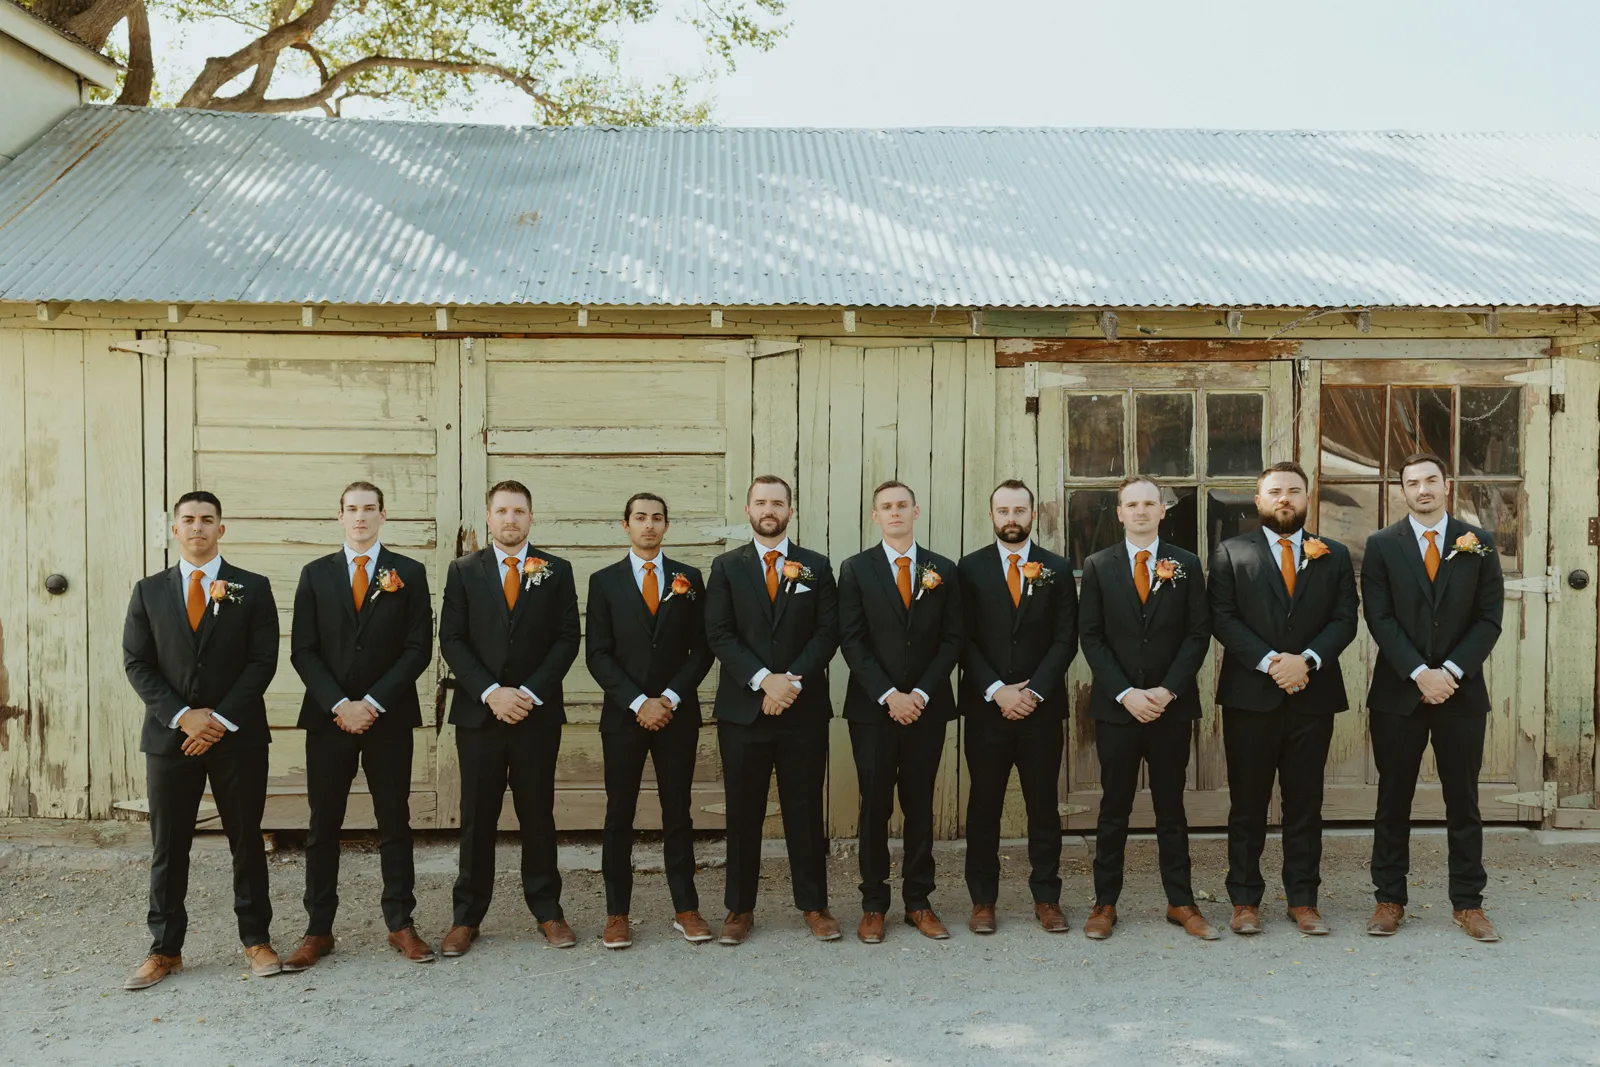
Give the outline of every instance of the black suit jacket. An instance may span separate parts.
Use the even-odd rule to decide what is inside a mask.
[[[842,563],[838,581],[841,647],[850,672],[843,717],[855,721],[892,721],[880,699],[890,689],[906,693],[919,688],[930,698],[918,721],[947,722],[957,714],[951,676],[960,656],[964,636],[960,584],[955,562],[916,545],[912,604],[908,611],[899,592],[895,572],[880,542]],[[940,584],[932,590],[923,590],[917,576],[928,567],[940,576]]]
[[[1336,713],[1349,707],[1338,657],[1356,636],[1359,606],[1353,567],[1347,547],[1329,538],[1319,538],[1331,551],[1315,561],[1303,555],[1292,600],[1284,585],[1276,548],[1260,530],[1223,541],[1214,551],[1209,574],[1209,594],[1213,630],[1224,649],[1216,701],[1222,705],[1256,711],[1286,710],[1313,713]],[[1304,690],[1289,696],[1256,666],[1271,651],[1297,656],[1308,649],[1316,653],[1322,665],[1312,671]]]
[[[271,743],[263,695],[276,671],[279,641],[277,611],[268,578],[233,567],[224,560],[219,565],[218,579],[242,586],[239,601],[209,602],[198,630],[190,630],[186,604],[187,589],[178,565],[146,577],[134,585],[123,632],[124,667],[129,681],[146,706],[139,750],[149,754],[178,755],[186,735],[169,724],[183,707],[210,708],[239,728],[219,741],[218,745],[263,745]]]
[[[331,711],[344,699],[359,700],[370,694],[384,709],[369,731],[401,731],[422,725],[416,681],[426,670],[433,652],[433,621],[426,571],[422,563],[381,546],[361,613],[355,612],[347,560],[343,549],[308,563],[302,570],[295,595],[290,660],[307,688],[297,725],[311,731],[338,729]],[[404,584],[399,591],[382,593],[377,576],[392,569]]]
[[[1504,600],[1503,574],[1492,537],[1485,531],[1460,521],[1452,514],[1448,519],[1437,578],[1431,583],[1408,517],[1369,536],[1360,579],[1368,630],[1380,650],[1372,675],[1367,705],[1374,711],[1409,715],[1421,702],[1420,692],[1409,676],[1419,665],[1438,669],[1449,659],[1465,673],[1456,692],[1440,709],[1485,713],[1491,708],[1482,668],[1500,635]],[[1463,552],[1447,559],[1457,538],[1470,531],[1488,551],[1482,556]]]
[[[1119,542],[1088,557],[1084,563],[1080,617],[1083,651],[1093,673],[1090,713],[1097,720],[1124,724],[1137,722],[1116,699],[1123,690],[1164,687],[1175,695],[1162,717],[1191,720],[1201,716],[1201,702],[1195,679],[1209,648],[1211,631],[1204,578],[1198,556],[1168,543],[1158,543],[1157,559],[1176,559],[1185,576],[1156,583],[1144,604],[1140,604],[1125,543]]]
[[[837,586],[827,557],[791,543],[789,559],[812,571],[811,580],[781,581],[775,602],[768,597],[763,557],[752,542],[718,556],[713,562],[706,596],[705,621],[709,646],[722,667],[713,712],[718,720],[747,725],[761,717],[762,691],[750,689],[749,682],[761,669],[801,675],[802,694],[784,715],[828,719],[833,715],[826,668],[839,645]]]
[[[661,554],[658,558],[661,595],[656,615],[651,617],[634,578],[631,560],[627,557],[594,573],[590,578],[587,603],[586,665],[604,692],[599,730],[604,733],[641,729],[630,706],[637,697],[655,698],[671,688],[681,701],[666,729],[696,729],[702,721],[697,689],[713,661],[704,628],[705,589],[699,570]],[[672,579],[678,574],[686,575],[692,589],[688,595],[671,594]]]
[[[1068,705],[1065,676],[1078,647],[1078,600],[1071,561],[1032,543],[1028,558],[1052,573],[1050,579],[1026,584],[1019,605],[1013,607],[999,549],[992,543],[963,557],[957,567],[962,589],[964,642],[961,662],[960,713],[1002,717],[997,705],[983,697],[986,691],[996,680],[1007,685],[1026,680],[1042,701],[1031,715],[1064,719]]]
[[[524,721],[558,725],[566,722],[562,681],[578,654],[581,631],[574,577],[571,563],[529,544],[526,558],[544,558],[549,564],[549,575],[539,584],[520,588],[514,612],[506,608],[501,567],[492,546],[452,561],[448,569],[440,616],[440,648],[457,681],[449,722],[463,728],[483,728],[497,721],[480,697],[490,685],[528,688],[541,701]]]

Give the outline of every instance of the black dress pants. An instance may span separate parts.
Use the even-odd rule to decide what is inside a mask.
[[[676,719],[660,730],[651,731],[631,722],[622,730],[601,734],[607,799],[602,852],[602,869],[608,916],[629,913],[633,880],[632,855],[635,816],[646,759],[653,763],[661,812],[665,869],[675,912],[699,910],[695,878],[691,793],[698,746],[698,723]]]
[[[307,733],[306,752],[310,820],[306,843],[306,884],[304,903],[308,915],[307,936],[331,936],[338,903],[340,840],[351,788],[358,766],[364,770],[378,828],[380,863],[383,885],[381,908],[386,926],[391,933],[411,925],[415,904],[413,838],[409,820],[409,797],[413,755],[413,733],[407,729],[383,726],[353,735],[337,728]]]
[[[457,925],[480,927],[490,903],[494,889],[497,825],[508,783],[521,832],[521,873],[525,902],[539,923],[565,917],[560,902],[562,882],[557,865],[557,844],[553,812],[555,772],[562,727],[528,718],[511,726],[496,719],[484,727],[456,730],[462,786],[459,867],[453,895],[453,922]]]
[[[1295,713],[1282,708],[1266,712],[1224,707],[1223,714],[1224,739],[1230,795],[1227,891],[1233,905],[1261,906],[1265,888],[1260,862],[1266,838],[1267,818],[1275,777],[1282,794],[1283,882],[1288,907],[1317,907],[1322,847],[1322,808],[1325,767],[1334,726],[1334,714]]]
[[[727,824],[727,861],[724,902],[729,912],[753,912],[760,882],[762,835],[770,784],[776,772],[779,801],[791,873],[794,905],[803,912],[827,909],[827,839],[823,813],[823,796],[828,754],[828,719],[812,714],[799,718],[793,708],[777,716],[760,715],[752,724],[718,722],[718,737],[724,775]]]
[[[1160,873],[1169,906],[1193,905],[1188,833],[1184,801],[1187,768],[1192,744],[1193,720],[1160,718],[1148,724],[1096,722],[1096,745],[1101,768],[1102,797],[1097,826],[1096,853],[1093,866],[1096,905],[1116,905],[1123,886],[1125,848],[1132,806],[1137,792],[1141,760],[1149,767],[1148,779],[1154,811]]]
[[[934,887],[933,830],[934,789],[946,734],[945,723],[924,717],[906,726],[884,716],[878,720],[848,723],[859,784],[858,845],[863,911],[887,912],[891,899],[888,836],[897,787],[903,816],[902,897],[906,911],[926,909]]]
[[[994,904],[998,896],[1000,822],[1011,769],[1017,769],[1026,810],[1031,890],[1035,903],[1059,903],[1062,882],[1059,873],[1062,844],[1061,820],[1058,807],[1063,748],[1063,726],[1061,718],[1042,716],[1038,710],[1021,720],[1009,720],[988,710],[967,717],[964,728],[964,747],[971,781],[966,816],[967,848],[964,875],[973,904]]]
[[[153,852],[147,922],[152,938],[151,952],[163,955],[181,955],[187,929],[186,897],[190,867],[190,853],[198,810],[208,782],[233,858],[234,907],[241,942],[245,947],[268,942],[272,916],[265,851],[261,831],[266,792],[268,754],[267,745],[240,746],[233,737],[224,737],[202,756],[145,754]]]
[[[1406,905],[1411,809],[1424,750],[1432,743],[1446,810],[1450,899],[1455,910],[1480,909],[1487,877],[1483,862],[1483,837],[1477,790],[1488,717],[1480,712],[1462,712],[1446,704],[1434,706],[1420,705],[1409,716],[1371,712],[1369,722],[1374,759],[1380,775],[1371,866],[1376,901]]]

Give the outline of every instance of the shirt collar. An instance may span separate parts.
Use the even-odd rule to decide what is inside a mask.
[[[658,574],[665,572],[665,554],[659,550],[654,560],[646,560],[638,555],[636,551],[630,549],[629,558],[632,569],[636,577],[642,575],[646,563],[654,564]]]
[[[916,545],[914,541],[905,553],[897,553],[885,540],[881,546],[889,561],[891,568],[895,566],[897,560],[903,556],[910,559],[912,568],[916,567]]]
[[[353,566],[355,559],[358,555],[364,556],[373,564],[382,550],[381,541],[373,544],[369,549],[359,553],[346,544],[343,547],[347,565]]]
[[[516,558],[520,561],[526,558],[530,547],[526,541],[516,554],[505,552],[497,541],[493,545],[498,565],[503,566],[506,558]]]
[[[781,542],[773,549],[768,549],[753,541],[752,544],[757,554],[758,558],[763,558],[768,551],[777,551],[782,559],[787,560],[790,556],[790,550],[791,548],[789,539],[785,536]]]
[[[1147,551],[1150,553],[1149,561],[1154,561],[1159,554],[1160,539],[1159,537],[1146,548],[1141,549],[1125,538],[1125,548],[1131,561],[1136,560],[1138,552]]]
[[[1266,526],[1261,526],[1262,531],[1267,540],[1270,547],[1276,548],[1279,540],[1285,537],[1293,543],[1297,548],[1301,545],[1304,534],[1303,527],[1291,534],[1285,535],[1277,533]]]
[[[190,580],[191,573],[199,569],[208,583],[217,579],[221,563],[220,552],[204,565],[198,568],[184,560],[180,559],[179,564],[181,576],[186,582]]]
[[[1435,531],[1438,535],[1438,539],[1442,543],[1449,518],[1447,510],[1436,525],[1429,527],[1425,527],[1412,515],[1408,514],[1408,519],[1410,523],[1414,538],[1420,541],[1429,530]]]
[[[1024,563],[1028,561],[1031,547],[1031,539],[1023,542],[1020,546],[1007,544],[997,538],[996,543],[1001,555],[1001,562],[1004,564],[1008,563],[1008,556],[1012,554],[1020,555],[1019,563]]]

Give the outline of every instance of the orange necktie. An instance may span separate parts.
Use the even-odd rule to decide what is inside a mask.
[[[520,586],[520,570],[518,557],[509,556],[505,558],[506,574],[504,580],[504,594],[508,609],[514,609]]]
[[[197,630],[204,615],[206,599],[203,585],[203,572],[197,569],[191,572],[187,593],[187,608],[188,620],[192,630]]]
[[[355,568],[352,579],[352,589],[355,609],[358,613],[363,607],[368,590],[369,582],[366,567],[369,557],[365,555],[354,557],[353,563]]]
[[[766,565],[766,585],[770,600],[775,601],[779,586],[779,574],[775,563],[780,557],[780,553],[774,550],[765,553],[763,557]]]
[[[1425,567],[1430,581],[1435,580],[1441,561],[1440,554],[1436,543],[1437,531],[1425,531],[1424,537],[1428,540],[1428,546],[1424,556]]]
[[[910,558],[902,556],[896,559],[897,570],[897,584],[901,598],[908,611],[912,602],[912,584],[910,570]]]
[[[1150,576],[1147,564],[1151,554],[1149,551],[1139,551],[1135,556],[1134,577],[1134,584],[1142,604],[1147,602],[1150,594]]]
[[[1022,593],[1022,580],[1019,561],[1020,553],[1008,553],[1007,584],[1014,607],[1019,606]]]
[[[656,565],[652,562],[644,562],[643,567],[645,572],[642,584],[642,592],[645,604],[651,615],[656,615],[659,605],[659,588],[655,570]]]
[[[1277,542],[1281,550],[1280,563],[1280,568],[1283,580],[1288,593],[1291,598],[1294,592],[1296,575],[1292,542],[1286,538],[1279,538]]]

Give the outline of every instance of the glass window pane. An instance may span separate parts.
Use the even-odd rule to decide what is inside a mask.
[[[1161,541],[1198,553],[1198,502],[1197,491],[1194,486],[1163,487],[1163,497],[1168,509],[1158,531]]]
[[[1159,394],[1143,393],[1136,396],[1137,429],[1136,442],[1137,472],[1158,476],[1183,477],[1193,476],[1193,453],[1194,394]]]
[[[1091,395],[1069,395],[1067,417],[1069,473],[1073,477],[1120,477],[1124,475],[1124,396],[1120,393]]]
[[[1207,477],[1256,476],[1263,466],[1262,433],[1263,429],[1264,399],[1263,394],[1211,394],[1206,395],[1207,437]]]
[[[1379,500],[1381,487],[1376,484],[1338,484],[1325,482],[1320,485],[1317,518],[1317,532],[1345,544],[1351,553],[1353,565],[1359,570],[1367,536],[1380,528]]]
[[[1322,477],[1379,477],[1383,458],[1383,421],[1384,387],[1326,387],[1321,393],[1321,429],[1320,468]]]
[[[1390,525],[1406,517],[1409,511],[1402,486],[1396,483],[1389,483],[1386,488],[1386,509],[1383,521],[1383,525]]]
[[[1404,458],[1408,455],[1421,452],[1433,453],[1449,461],[1451,457],[1452,397],[1450,388],[1392,387],[1391,392],[1388,464],[1389,474],[1399,476]]]
[[[1520,388],[1463,388],[1460,392],[1460,446],[1459,473],[1463,475],[1517,475],[1521,474],[1519,452]]]
[[[1070,491],[1067,504],[1068,526],[1068,554],[1075,567],[1081,569],[1083,561],[1089,554],[1116,543],[1122,537],[1122,530],[1116,516],[1116,491],[1112,489],[1077,490]]]
[[[1259,529],[1261,524],[1255,503],[1253,488],[1240,487],[1236,488],[1211,488],[1207,494],[1207,539],[1209,547],[1213,548],[1223,540]]]
[[[1464,521],[1489,531],[1493,535],[1503,569],[1512,572],[1519,571],[1518,553],[1520,529],[1519,516],[1520,487],[1514,484],[1498,483],[1464,483],[1457,483],[1457,515]]]

